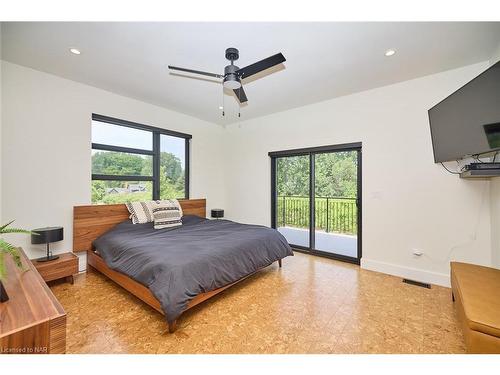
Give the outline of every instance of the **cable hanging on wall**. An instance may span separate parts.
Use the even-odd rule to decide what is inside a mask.
[[[460,172],[456,171],[452,171],[445,166],[443,162],[440,163],[446,171],[452,174],[460,174]],[[457,163],[459,166],[458,160]]]

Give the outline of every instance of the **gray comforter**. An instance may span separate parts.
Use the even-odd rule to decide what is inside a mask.
[[[134,225],[129,221],[121,223],[94,241],[94,246],[110,268],[125,274],[149,288],[160,302],[169,322],[173,322],[186,308],[189,301],[199,294],[216,289],[238,280],[293,253],[285,238],[278,231],[263,226],[239,224],[228,220],[209,220],[193,216],[184,216],[182,226],[171,229],[155,230],[152,223]]]

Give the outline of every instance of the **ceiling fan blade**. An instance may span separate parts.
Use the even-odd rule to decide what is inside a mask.
[[[193,73],[202,75],[209,76],[217,78],[223,78],[223,76],[218,74],[206,72],[195,70],[183,68],[172,66],[169,65],[168,68],[172,70],[176,70],[184,72]]]
[[[246,94],[244,91],[243,87],[241,86],[240,88],[236,89],[233,90],[236,96],[240,103],[244,103],[248,101]]]
[[[239,69],[235,72],[243,79],[255,74],[286,61],[286,60],[282,53],[279,53],[259,61],[255,63]]]

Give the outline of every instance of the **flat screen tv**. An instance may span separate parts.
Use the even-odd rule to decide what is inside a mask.
[[[430,124],[435,163],[460,159],[468,156],[481,154],[493,151],[500,150],[500,61],[431,108],[428,112]]]

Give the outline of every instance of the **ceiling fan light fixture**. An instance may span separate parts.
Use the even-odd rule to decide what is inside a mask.
[[[239,77],[235,76],[237,75],[230,74],[226,76],[223,81],[223,85],[224,87],[232,90],[237,89],[241,87],[241,83]]]

